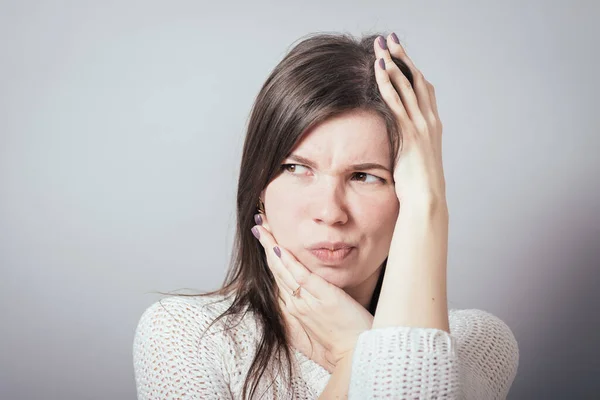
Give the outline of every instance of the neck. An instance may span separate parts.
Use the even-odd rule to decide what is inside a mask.
[[[353,287],[344,288],[344,291],[360,304],[366,309],[368,310],[372,300],[374,292],[382,272],[382,265],[370,276],[364,281],[357,285]]]

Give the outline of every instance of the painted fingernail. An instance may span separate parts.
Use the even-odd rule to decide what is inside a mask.
[[[278,246],[275,246],[273,249],[275,254],[280,258],[281,258],[281,252]]]
[[[260,233],[256,227],[253,227],[251,230],[254,236],[258,239],[260,238]]]
[[[258,225],[262,225],[262,218],[260,214],[255,214],[254,217],[255,223]]]
[[[380,58],[379,60],[379,64],[381,68],[381,69],[385,70],[386,69],[385,64],[385,62],[383,58]]]
[[[394,33],[392,33],[391,36],[392,40],[397,44],[399,44],[399,40],[396,34]]]
[[[387,50],[387,46],[385,38],[383,36],[379,36],[378,39],[379,46],[384,50]]]

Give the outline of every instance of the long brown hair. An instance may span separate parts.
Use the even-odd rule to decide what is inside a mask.
[[[230,264],[222,287],[216,291],[200,294],[177,294],[181,296],[208,296],[216,294],[235,297],[230,307],[213,321],[210,326],[227,315],[243,316],[249,311],[253,311],[264,334],[261,339],[243,387],[242,398],[253,398],[262,376],[273,361],[281,372],[282,365],[279,355],[283,352],[287,360],[288,376],[292,376],[292,356],[282,314],[278,301],[278,288],[267,264],[264,249],[251,233],[260,194],[268,184],[281,173],[281,164],[307,131],[317,124],[331,117],[355,110],[373,111],[385,119],[393,161],[401,147],[401,136],[394,116],[381,96],[375,79],[374,66],[375,58],[373,43],[378,34],[373,34],[357,39],[348,34],[331,34],[319,33],[306,36],[300,40],[274,69],[260,90],[251,111],[243,151],[237,193],[237,224]],[[371,314],[375,313],[388,258],[382,264],[380,275],[369,306]],[[412,73],[401,60],[392,59],[413,85]]]

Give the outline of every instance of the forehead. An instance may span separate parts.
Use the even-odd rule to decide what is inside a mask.
[[[318,163],[333,164],[356,162],[378,162],[385,165],[390,163],[389,139],[385,123],[382,117],[374,112],[358,110],[329,118],[317,125],[307,132],[301,141],[292,152],[311,159]]]

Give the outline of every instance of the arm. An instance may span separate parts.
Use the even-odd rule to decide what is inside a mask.
[[[350,385],[351,372],[353,353],[352,351],[338,362],[325,388],[318,398],[318,400],[348,399],[348,389]]]
[[[448,228],[448,212],[445,204],[430,203],[431,207],[403,205],[397,221],[392,240],[388,261],[372,329],[399,326],[432,327],[449,331],[448,312],[446,302],[446,263]],[[337,365],[328,383],[319,399],[330,399],[347,398],[352,368],[352,354]]]
[[[360,335],[354,350],[351,371],[349,398],[358,399],[389,396],[394,398],[497,399],[505,399],[516,375],[519,358],[518,345],[509,327],[495,315],[479,310],[453,310],[451,320],[446,304],[446,259],[448,214],[446,208],[432,208],[426,213],[410,210],[405,206],[394,235],[373,328]]]
[[[445,201],[432,202],[422,205],[402,204],[393,235],[384,279],[373,323],[372,329],[396,326],[402,326],[440,329],[449,332],[449,324],[447,304],[447,259],[449,214]]]
[[[451,310],[451,335],[441,330],[433,328],[389,327],[365,331],[359,337],[353,355],[349,394],[349,399],[361,399],[377,397],[405,398],[479,400],[506,399],[517,373],[519,361],[518,343],[509,327],[499,318],[485,311],[474,309]]]
[[[163,399],[232,399],[226,375],[225,362],[222,355],[228,352],[225,341],[220,339],[221,335],[214,335],[212,327],[201,339],[202,334],[212,320],[202,308],[177,297],[171,297],[155,303],[146,310],[141,317],[136,330],[133,347],[134,367],[138,400]]]

